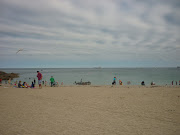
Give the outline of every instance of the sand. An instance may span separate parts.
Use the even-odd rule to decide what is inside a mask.
[[[43,89],[34,89],[12,88],[0,86],[0,135],[180,135],[180,87],[157,87],[125,86],[66,86],[53,88],[47,87],[43,87]]]

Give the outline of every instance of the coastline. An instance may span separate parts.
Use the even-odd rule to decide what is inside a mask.
[[[174,68],[122,68],[104,68],[100,69],[82,68],[67,68],[69,69],[63,68],[51,68],[43,69],[42,71],[39,69],[30,69],[32,68],[24,69],[15,69],[11,68],[13,69],[7,69],[1,70],[8,73],[14,72],[15,73],[19,73],[19,78],[13,79],[12,82],[20,81],[25,82],[26,82],[30,85],[34,79],[35,79],[37,83],[37,73],[36,75],[37,70],[41,71],[43,77],[42,81],[47,81],[49,85],[49,80],[52,75],[56,81],[60,83],[59,84],[63,82],[63,84],[68,85],[73,85],[75,81],[78,82],[82,79],[83,82],[87,82],[90,81],[92,86],[93,85],[111,85],[114,77],[118,79],[115,81],[119,82],[119,78],[123,83],[123,85],[127,85],[127,82],[131,81],[131,85],[140,85],[142,81],[144,81],[146,85],[150,85],[152,81],[157,85],[166,85],[172,84],[173,80],[175,85],[176,81],[177,81],[178,85],[179,83],[180,78],[179,77],[180,73],[178,69]]]
[[[71,87],[76,87],[74,88],[79,87],[85,87],[83,88],[89,87],[93,87],[91,88],[96,87],[100,87],[104,88],[102,87],[109,88],[154,88],[158,87],[161,88],[159,87],[174,88],[180,88],[180,85],[169,85],[171,84],[167,85],[143,85],[145,86],[141,85],[118,85],[120,84],[116,85],[73,85],[75,84],[69,85],[63,85],[65,84],[54,87],[49,86],[51,85],[44,86],[46,85],[42,85],[42,88],[56,88]],[[6,84],[2,83],[4,84],[0,84],[3,89],[3,87],[10,88],[17,88],[16,86],[12,84],[13,85]],[[38,89],[38,87],[39,87],[36,83],[35,88],[29,88],[31,87],[27,88],[21,88],[24,89]]]

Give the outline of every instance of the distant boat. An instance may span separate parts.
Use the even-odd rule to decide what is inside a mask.
[[[180,68],[180,66],[177,66],[177,68]]]
[[[103,67],[93,67],[96,69],[101,69]]]

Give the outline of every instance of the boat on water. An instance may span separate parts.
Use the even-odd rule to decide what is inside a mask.
[[[76,82],[75,80],[74,84],[77,85],[91,85],[91,82],[90,81],[86,82],[84,82],[83,83],[82,78],[80,82]]]
[[[93,67],[96,69],[101,69],[103,67]]]

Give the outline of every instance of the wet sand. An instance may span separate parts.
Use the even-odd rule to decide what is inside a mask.
[[[47,87],[43,87],[43,89],[38,89],[12,88],[0,86],[0,135],[180,135],[180,87],[156,87],[126,86],[66,86],[53,88]]]

